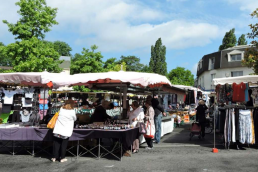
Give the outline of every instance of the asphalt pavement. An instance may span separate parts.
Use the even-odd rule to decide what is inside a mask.
[[[154,144],[154,150],[145,150],[145,144],[141,144],[140,152],[129,157],[123,157],[122,162],[110,156],[106,158],[96,159],[90,155],[76,159],[70,155],[67,156],[68,162],[61,163],[59,162],[51,162],[48,154],[41,153],[42,155],[34,157],[25,152],[17,153],[19,154],[13,156],[1,149],[0,160],[0,171],[3,172],[11,171],[32,172],[72,172],[70,171],[79,172],[83,171],[106,172],[140,172],[144,171],[157,172],[184,171],[199,172],[213,172],[236,171],[242,171],[247,172],[258,171],[258,165],[257,161],[258,157],[258,152],[257,147],[253,146],[247,147],[249,146],[244,147],[245,150],[236,150],[233,145],[229,150],[224,148],[224,147],[219,136],[217,136],[216,142],[219,153],[212,153],[213,143],[213,133],[207,134],[204,140],[199,140],[197,136],[194,136],[191,141],[189,140],[190,126],[189,124],[184,124],[186,125],[175,128],[173,132],[164,136],[159,144]]]

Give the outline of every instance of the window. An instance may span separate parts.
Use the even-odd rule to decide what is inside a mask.
[[[242,59],[242,55],[240,54],[231,54],[230,57],[230,61],[241,61]]]
[[[200,60],[198,64],[198,70],[202,69],[202,60]]]
[[[214,56],[213,58],[210,58],[209,63],[209,70],[213,70],[214,68],[215,60]]]
[[[216,74],[211,74],[211,83],[213,83],[213,79],[215,78]]]
[[[243,71],[234,71],[232,72],[231,73],[231,77],[243,76]]]

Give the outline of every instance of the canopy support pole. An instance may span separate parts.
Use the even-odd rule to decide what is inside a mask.
[[[127,116],[127,86],[124,86],[123,89],[123,118],[124,120]]]

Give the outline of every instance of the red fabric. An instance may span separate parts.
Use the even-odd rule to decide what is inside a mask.
[[[233,92],[232,101],[235,102],[244,102],[245,100],[245,93],[246,85],[242,82],[239,84],[233,83],[232,86]]]

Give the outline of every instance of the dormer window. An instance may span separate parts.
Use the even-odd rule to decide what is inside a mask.
[[[242,61],[242,60],[244,56],[244,51],[243,51],[236,50],[232,51],[226,55],[228,55],[228,60],[229,62],[233,62]]]
[[[230,61],[241,61],[242,59],[242,54],[231,54],[230,57]]]
[[[202,60],[200,60],[198,64],[198,70],[202,69]]]
[[[214,69],[215,61],[215,57],[213,57],[209,59],[209,70],[213,70]]]

